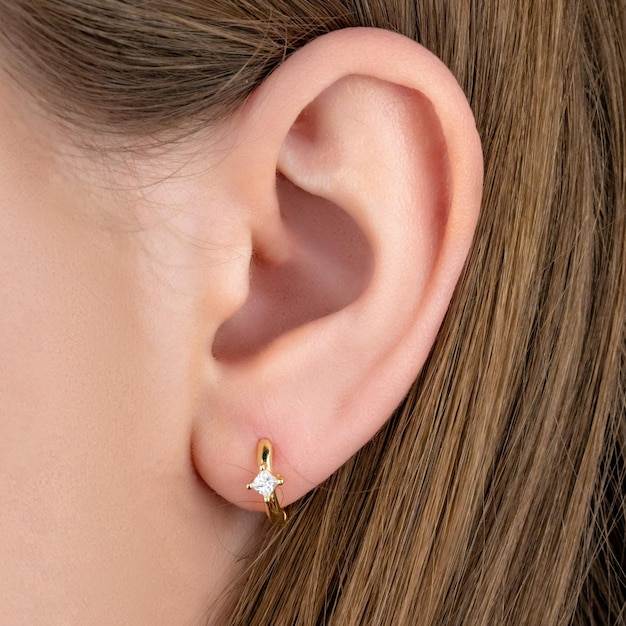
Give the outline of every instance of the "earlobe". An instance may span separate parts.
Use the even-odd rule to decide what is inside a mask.
[[[382,426],[411,385],[431,349],[469,249],[480,203],[482,175],[481,150],[469,106],[450,72],[435,57],[414,42],[388,32],[357,28],[322,37],[295,54],[266,81],[235,119],[245,151],[234,149],[228,166],[238,159],[242,171],[256,172],[258,177],[241,183],[241,195],[274,209],[257,215],[251,210],[250,231],[253,244],[248,301],[222,325],[215,337],[211,355],[221,383],[210,391],[216,408],[212,431],[199,420],[194,427],[194,463],[207,483],[222,496],[246,508],[263,508],[244,491],[255,467],[254,454],[258,440],[269,438],[276,447],[276,467],[286,478],[281,501],[286,505],[303,495],[339,467]],[[241,489],[210,460],[227,453]],[[280,254],[272,249],[263,229],[283,232]]]

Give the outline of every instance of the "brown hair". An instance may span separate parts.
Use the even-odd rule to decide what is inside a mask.
[[[250,559],[230,599],[227,622],[234,624],[468,624],[626,624],[625,492],[626,416],[626,181],[625,142],[626,2],[622,0],[530,0],[526,3],[464,0],[244,0],[236,3],[205,0],[154,0],[135,5],[119,0],[0,0],[0,39],[7,51],[8,70],[63,120],[134,139],[203,126],[234,111],[273,68],[300,45],[329,30],[358,25],[387,28],[418,40],[448,64],[470,101],[483,142],[486,169],[483,208],[471,256],[430,359],[402,405],[379,434],[338,472],[294,506],[293,521],[281,530],[272,528]]]

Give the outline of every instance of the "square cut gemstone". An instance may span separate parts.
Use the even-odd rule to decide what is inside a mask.
[[[281,481],[274,476],[267,470],[261,470],[250,485],[251,488],[255,490],[265,498],[269,497],[274,491],[277,485],[281,484]]]

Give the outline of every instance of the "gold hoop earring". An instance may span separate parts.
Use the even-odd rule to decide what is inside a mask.
[[[246,489],[253,489],[263,496],[266,507],[266,513],[271,522],[279,525],[284,524],[287,520],[287,513],[278,502],[275,491],[276,487],[284,484],[284,479],[279,475],[272,474],[272,456],[273,450],[271,442],[267,439],[261,439],[258,444],[257,449],[258,461],[260,470],[258,474],[252,482],[246,485]]]

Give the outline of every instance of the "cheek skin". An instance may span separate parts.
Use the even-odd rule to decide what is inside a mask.
[[[84,183],[21,121],[0,88],[0,396],[0,596],[10,599],[0,606],[0,623],[10,623],[18,614],[24,623],[168,623],[192,623],[207,605],[210,588],[223,578],[237,548],[220,529],[221,520],[213,514],[214,498],[198,479],[188,458],[193,397],[197,396],[184,347],[190,343],[184,324],[172,331],[171,303],[137,278],[146,274],[137,234],[111,225],[117,199],[103,188]],[[169,321],[168,332],[153,323],[153,319]]]

